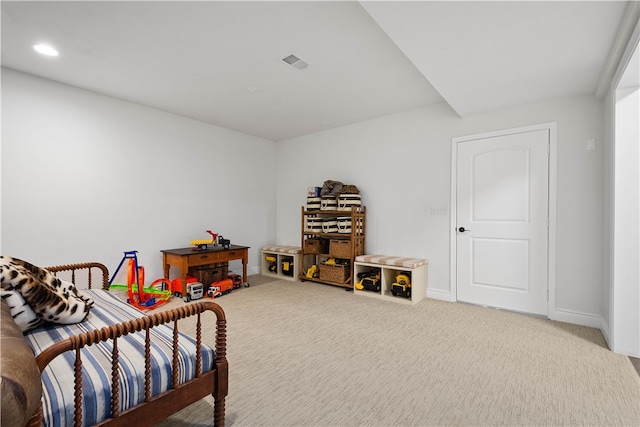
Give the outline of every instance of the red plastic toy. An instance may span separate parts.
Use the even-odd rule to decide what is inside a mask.
[[[232,279],[228,278],[220,281],[214,282],[210,285],[206,293],[207,297],[212,298],[216,298],[231,292],[234,288],[234,283]]]
[[[172,292],[162,289],[170,282],[164,278],[154,281],[149,288],[144,288],[144,267],[138,265],[137,258],[137,251],[126,251],[123,258],[114,273],[110,281],[110,286],[122,286],[112,284],[119,270],[122,266],[124,261],[128,259],[127,274],[127,282],[128,302],[139,309],[144,310],[152,309],[169,301]]]
[[[171,290],[173,294],[174,295],[178,297],[182,297],[182,278],[178,277],[171,282]],[[198,282],[197,278],[191,276],[187,276],[186,283],[188,284],[196,282]]]

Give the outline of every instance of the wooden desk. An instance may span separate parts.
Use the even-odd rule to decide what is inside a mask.
[[[193,250],[193,248],[180,248],[176,249],[162,250],[163,258],[164,277],[169,279],[169,274],[170,266],[175,266],[179,268],[182,279],[182,296],[186,295],[187,272],[189,267],[223,262],[227,262],[233,260],[242,260],[243,268],[242,280],[247,283],[248,246],[230,245],[229,249],[223,249],[221,245],[204,250]]]

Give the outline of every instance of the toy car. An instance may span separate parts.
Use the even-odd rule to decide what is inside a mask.
[[[376,292],[380,292],[381,287],[380,280],[380,270],[371,270],[373,271],[364,272],[357,274],[360,281],[356,283],[355,288],[359,290],[367,290]]]
[[[282,274],[286,275],[287,276],[293,276],[294,272],[294,267],[293,258],[288,258],[290,259],[286,259],[281,262],[281,266]]]
[[[410,272],[400,272],[396,277],[396,282],[392,284],[391,291],[394,296],[402,296],[406,298],[411,298],[411,293]]]
[[[188,302],[190,301],[203,298],[204,294],[204,287],[202,283],[198,282],[187,283],[187,294],[183,301]]]
[[[230,247],[230,239],[224,239],[224,237],[220,235],[218,237],[218,244],[222,246],[224,250],[225,249],[229,249]]]
[[[313,278],[318,278],[319,276],[319,270],[317,265],[311,265],[306,272],[306,278],[312,279]]]
[[[277,272],[277,259],[275,256],[271,255],[267,255],[266,257],[265,255],[265,260],[268,264],[268,270],[271,272]]]
[[[229,279],[223,279],[217,282],[213,282],[209,287],[209,289],[215,288],[212,292],[215,298],[219,297],[230,292],[234,289],[233,284],[233,280]],[[207,291],[207,296],[209,296],[209,291]]]
[[[238,275],[240,274],[233,273],[229,273],[227,277],[227,279],[228,279],[232,280],[233,284],[233,289],[236,289],[241,287],[242,285],[242,276]]]
[[[171,282],[172,286],[171,288],[174,295],[180,298],[182,297],[182,278],[176,278]],[[199,282],[197,278],[191,276],[187,276],[187,281],[186,279],[187,284]]]
[[[364,289],[367,290],[376,292],[380,292],[381,287],[380,283],[380,279],[379,275],[376,275],[376,276],[364,278],[361,283]]]
[[[222,296],[223,294],[221,291],[219,286],[213,286],[213,285],[209,287],[207,291],[207,297],[212,298],[216,298]]]

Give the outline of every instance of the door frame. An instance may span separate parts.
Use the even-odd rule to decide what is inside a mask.
[[[527,132],[543,130],[548,130],[549,134],[548,203],[548,215],[549,219],[547,249],[547,283],[548,289],[547,318],[555,318],[556,280],[556,203],[557,181],[557,122],[549,122],[533,125],[458,137],[453,137],[451,141],[451,173],[450,226],[450,291],[451,301],[457,302],[457,182],[458,144],[462,142],[471,142],[476,140]]]

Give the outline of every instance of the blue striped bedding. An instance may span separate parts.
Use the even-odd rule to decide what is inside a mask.
[[[143,317],[144,313],[105,290],[83,290],[85,294],[94,299],[95,303],[85,321],[74,325],[47,324],[24,335],[36,355],[55,342],[77,334],[128,320]],[[83,425],[92,425],[110,417],[111,393],[111,356],[112,342],[108,341],[82,348],[83,374]],[[74,394],[74,371],[75,351],[70,351],[54,359],[43,372],[43,409],[45,426],[73,426]],[[118,348],[120,359],[120,408],[121,412],[144,401],[144,356],[145,330],[118,338]],[[151,328],[151,397],[171,389],[171,367],[173,330],[170,324]],[[179,342],[179,385],[195,376],[195,339],[180,333]],[[214,351],[210,346],[202,345],[202,373],[212,370],[215,358]]]

